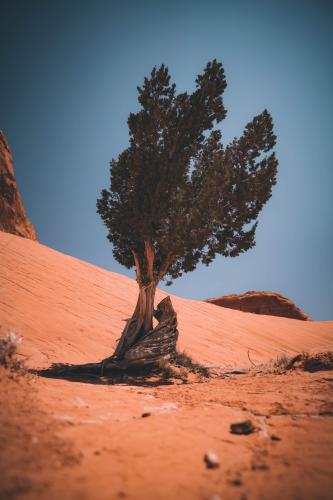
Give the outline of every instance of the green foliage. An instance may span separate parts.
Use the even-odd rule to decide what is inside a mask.
[[[128,268],[134,266],[133,252],[137,254],[143,281],[147,275],[147,264],[144,241],[151,243],[154,253],[153,273],[155,282],[164,279],[172,280],[186,272],[193,271],[199,262],[209,265],[217,254],[234,257],[254,246],[258,214],[271,195],[272,187],[275,183],[278,163],[272,150],[276,142],[271,115],[265,110],[246,125],[243,135],[224,147],[221,141],[221,133],[216,127],[226,116],[223,99],[226,82],[222,64],[213,59],[196,79],[196,88],[192,94],[184,93],[176,94],[176,87],[170,80],[168,69],[163,65],[152,70],[150,78],[145,78],[142,86],[138,88],[138,99],[141,109],[136,113],[131,113],[128,120],[130,138],[129,147],[110,163],[110,190],[104,189],[97,201],[97,210],[108,229],[108,238],[113,245],[113,253],[116,260]]]

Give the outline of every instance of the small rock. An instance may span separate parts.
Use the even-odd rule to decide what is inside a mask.
[[[142,413],[141,417],[143,418],[148,417],[152,414],[149,412],[145,412],[143,413]]]
[[[269,470],[269,466],[266,464],[253,464],[251,468],[253,470]]]
[[[230,432],[234,434],[241,435],[248,435],[254,432],[255,432],[255,427],[252,423],[250,419],[245,421],[231,424],[230,428]]]
[[[273,434],[272,436],[271,434],[271,440],[274,441],[281,441],[281,438],[278,436]]]
[[[220,464],[220,460],[218,456],[213,452],[212,451],[208,451],[205,455],[204,458],[207,468],[218,468]]]
[[[241,479],[240,478],[236,478],[234,479],[233,479],[229,481],[231,485],[236,486],[241,486],[243,483]]]

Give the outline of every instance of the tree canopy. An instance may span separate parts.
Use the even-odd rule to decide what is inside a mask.
[[[97,209],[108,230],[108,238],[113,246],[113,254],[116,260],[128,268],[136,266],[137,278],[142,285],[164,279],[169,284],[184,273],[194,270],[199,262],[209,265],[218,254],[234,257],[254,246],[258,215],[271,195],[276,179],[278,162],[273,151],[276,142],[271,115],[265,110],[246,125],[243,134],[227,145],[223,145],[221,132],[218,125],[227,115],[222,97],[227,85],[222,64],[214,60],[207,64],[203,72],[196,79],[194,93],[176,93],[176,86],[171,80],[168,68],[163,64],[158,68],[154,67],[149,78],[145,78],[138,90],[139,112],[129,114],[128,123],[130,140],[128,147],[110,162],[110,188],[103,190],[97,202]]]

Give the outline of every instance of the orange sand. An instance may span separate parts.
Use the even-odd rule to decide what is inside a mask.
[[[2,376],[0,401],[0,441],[10,428],[16,445],[0,451],[0,475],[2,470],[1,461],[8,460],[6,475],[12,488],[6,498],[81,500],[102,500],[123,498],[136,500],[299,499],[332,499],[333,395],[332,391],[333,371],[313,373],[294,372],[284,375],[249,376],[241,375],[226,379],[213,379],[206,382],[177,385],[110,385],[107,380],[79,382],[33,377],[28,386]],[[21,352],[30,367],[45,367],[54,362],[82,363],[99,360],[112,352],[125,320],[131,314],[136,298],[137,289],[134,281],[64,255],[37,243],[0,232],[0,325],[2,330],[12,329],[24,337]],[[268,360],[284,353],[333,350],[333,322],[308,322],[244,313],[201,302],[172,297],[179,319],[180,341],[178,345],[199,362],[227,367],[245,367],[249,365],[247,350],[255,362]],[[252,420],[259,431],[249,436],[230,435],[230,424],[248,418]],[[219,469],[207,470],[203,458],[208,449],[219,455],[221,463]],[[142,412],[150,412],[150,417],[142,418]],[[276,435],[282,440],[273,442],[272,435]]]
[[[25,339],[21,352],[28,357],[29,366],[45,367],[54,362],[80,363],[97,361],[111,354],[127,319],[132,314],[137,298],[137,285],[135,281],[122,275],[109,272],[26,239],[0,232],[0,325],[13,329]],[[289,354],[312,350],[323,351],[333,347],[333,321],[307,322],[270,316],[261,316],[220,307],[201,301],[184,299],[172,296],[172,300],[178,315],[180,336],[179,347],[200,362],[227,367],[244,367],[249,365],[248,350],[253,361],[258,362],[268,360],[284,353]],[[157,294],[157,302],[167,294],[160,290]]]

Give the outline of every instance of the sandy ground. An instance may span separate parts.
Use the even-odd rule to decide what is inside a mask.
[[[18,414],[12,424],[16,437],[0,453],[1,461],[9,463],[5,470],[6,483],[2,498],[97,499],[129,498],[138,499],[331,499],[333,489],[333,391],[333,371],[315,373],[293,372],[286,375],[242,376],[193,384],[148,386],[115,385],[75,382],[34,377],[29,383],[33,398],[17,411],[28,410],[27,415]],[[230,433],[230,424],[250,418],[258,430],[254,434],[237,436]],[[216,453],[220,460],[220,468],[207,469],[203,455],[210,450]],[[0,411],[2,427],[9,423]],[[14,382],[24,388],[26,382]],[[149,412],[150,416],[142,417],[143,412]]]
[[[0,498],[89,500],[126,498],[135,500],[194,499],[212,500],[223,499],[333,499],[333,371],[310,373],[295,371],[282,375],[238,375],[202,381],[190,378],[190,383],[163,384],[155,380],[115,383],[110,378],[69,380],[33,376],[19,377],[1,369],[0,374]],[[33,242],[0,232],[0,325],[2,330],[12,329],[25,338],[20,353],[30,368],[45,367],[54,362],[80,363],[99,360],[111,352],[136,299],[136,284],[128,278],[102,270]],[[248,350],[256,363],[266,361],[284,353],[333,350],[333,322],[308,322],[248,314],[175,297],[173,301],[179,317],[180,346],[198,361],[221,366],[242,368],[249,365]],[[257,428],[254,434],[238,436],[230,433],[230,424],[249,418]],[[219,455],[220,467],[207,470],[203,455],[210,450]]]

